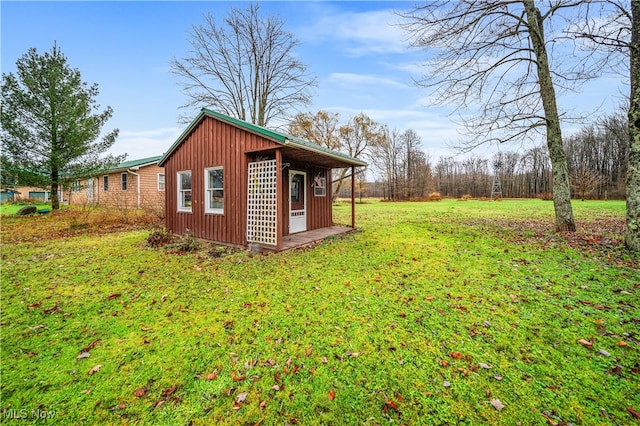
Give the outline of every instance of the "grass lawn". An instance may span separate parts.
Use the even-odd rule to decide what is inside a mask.
[[[624,202],[573,202],[579,233],[553,235],[553,203],[536,200],[492,202],[446,200],[434,203],[367,203],[356,206],[359,232],[328,240],[312,248],[251,257],[245,251],[214,259],[205,250],[188,254],[147,247],[149,231],[108,228],[111,232],[45,231],[63,219],[59,216],[2,219],[1,407],[4,419],[24,415],[26,422],[39,422],[37,414],[59,424],[329,425],[444,424],[564,425],[569,424],[637,424],[640,413],[640,275],[638,259],[621,249],[624,214]],[[350,208],[343,204],[334,208],[335,221],[348,224]]]

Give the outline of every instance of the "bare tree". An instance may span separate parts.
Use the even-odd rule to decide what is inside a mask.
[[[509,1],[479,0],[461,0],[457,2],[434,1],[401,15],[405,18],[404,27],[411,36],[415,47],[436,49],[435,58],[427,63],[426,77],[416,82],[421,86],[433,89],[439,103],[455,102],[461,108],[479,109],[478,113],[469,118],[463,118],[464,124],[474,137],[462,148],[468,151],[484,143],[518,141],[535,138],[541,134],[545,134],[553,172],[553,194],[556,217],[556,231],[574,231],[575,225],[570,198],[570,185],[566,156],[563,150],[560,117],[556,101],[556,90],[572,88],[580,82],[592,77],[600,65],[583,57],[568,61],[568,55],[579,53],[566,45],[566,34],[553,26],[570,23],[579,0],[552,0],[536,5],[533,0]],[[545,30],[552,35],[552,41],[546,38]]]
[[[628,118],[629,146],[626,185],[627,215],[626,219],[627,227],[625,235],[625,244],[631,250],[640,252],[640,0],[631,0],[629,8],[629,2],[625,0],[604,0],[584,3],[584,20],[574,26],[571,30],[573,35],[592,42],[595,49],[606,53],[606,64],[613,67],[615,71],[628,66],[630,87]]]
[[[190,34],[191,50],[186,58],[171,60],[171,72],[178,76],[184,92],[190,100],[183,107],[211,107],[223,113],[264,127],[275,117],[286,117],[289,110],[298,105],[311,103],[310,90],[317,84],[315,79],[307,73],[307,67],[294,55],[294,50],[299,43],[290,32],[284,30],[284,23],[280,18],[272,16],[262,17],[259,12],[259,5],[251,3],[246,9],[232,8],[220,26],[212,14],[206,14],[204,25],[194,25]]]

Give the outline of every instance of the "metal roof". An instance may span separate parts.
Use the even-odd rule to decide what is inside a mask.
[[[290,148],[289,153],[297,150],[301,150],[323,159],[319,162],[331,167],[367,166],[366,162],[346,154],[341,153],[297,137],[280,132],[272,130],[204,108],[203,108],[199,114],[190,124],[160,160],[159,165],[162,167],[167,160],[201,119],[205,116],[209,116],[232,125],[254,133],[281,144],[286,148]]]
[[[155,157],[150,157],[123,162],[107,170],[110,172],[120,170],[133,169],[137,169],[144,166],[153,164],[157,164],[164,157],[160,156],[153,156]]]

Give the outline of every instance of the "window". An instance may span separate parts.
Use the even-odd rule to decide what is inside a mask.
[[[165,191],[165,174],[163,173],[158,173],[157,176],[157,187],[158,191]]]
[[[90,178],[86,181],[87,185],[86,189],[87,191],[87,199],[89,200],[93,200],[94,198],[94,182],[93,178]]]
[[[224,199],[223,176],[223,167],[216,167],[205,169],[205,213],[224,214]]]
[[[104,175],[103,178],[103,191],[108,191],[109,183],[109,177],[108,175]]]
[[[191,171],[183,171],[177,173],[178,193],[178,211],[192,212],[192,192]]]
[[[80,181],[78,180],[74,180],[71,186],[71,191],[75,193],[76,193],[80,192],[82,187]]]
[[[314,191],[314,196],[318,197],[322,197],[326,196],[326,178],[324,177],[317,176],[315,177],[314,178],[314,185],[313,183]]]
[[[122,191],[126,191],[127,190],[128,182],[128,175],[126,172],[121,174],[121,189]]]

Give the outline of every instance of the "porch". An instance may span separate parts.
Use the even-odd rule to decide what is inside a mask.
[[[282,251],[306,246],[325,239],[331,236],[340,235],[353,231],[354,229],[350,227],[338,226],[329,226],[331,227],[322,228],[304,232],[289,235],[282,237],[282,245],[279,251]]]

